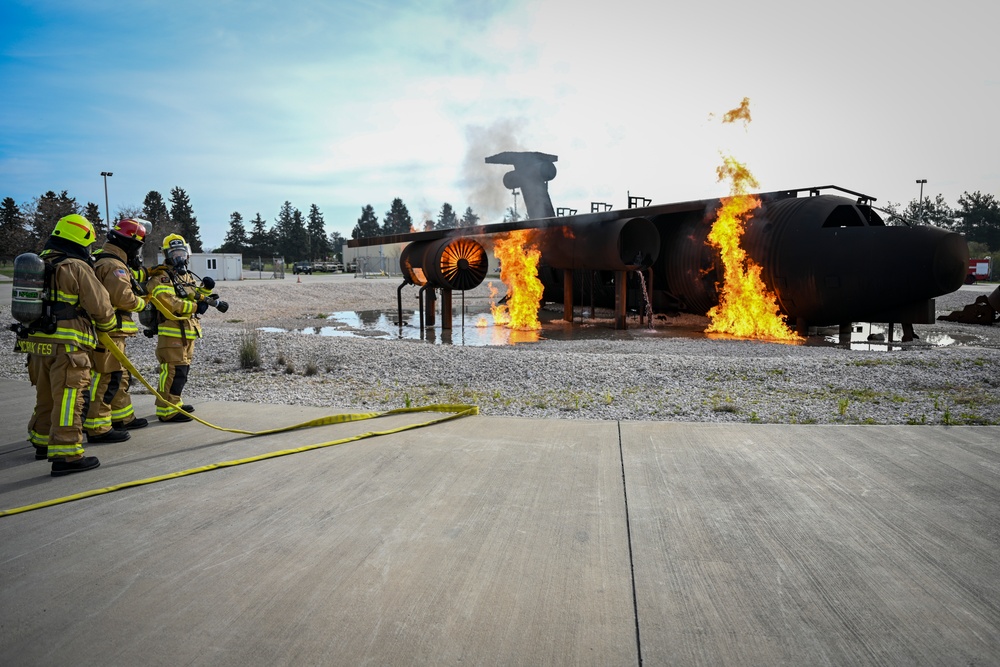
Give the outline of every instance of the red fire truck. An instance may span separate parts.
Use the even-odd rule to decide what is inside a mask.
[[[991,274],[991,258],[988,257],[984,259],[969,259],[969,270],[965,282],[967,284],[972,284],[978,281],[987,280]]]

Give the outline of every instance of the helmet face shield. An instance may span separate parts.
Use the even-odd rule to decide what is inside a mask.
[[[164,254],[164,263],[172,267],[185,273],[190,253],[190,249],[182,237],[177,236],[176,238],[170,239],[165,243]]]
[[[116,223],[114,227],[108,231],[107,236],[108,241],[121,248],[125,251],[129,260],[133,260],[137,257],[142,246],[147,232],[146,228],[139,221],[132,219],[122,219]]]
[[[137,220],[133,219],[122,219],[116,223],[114,227],[108,232],[110,240],[130,240],[142,245],[147,233],[146,227]]]

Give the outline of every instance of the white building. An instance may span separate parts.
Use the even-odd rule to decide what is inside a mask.
[[[202,278],[210,275],[215,281],[236,280],[243,280],[242,253],[192,253],[189,258],[189,269],[196,275]],[[163,263],[163,253],[159,251],[157,258],[158,263]]]

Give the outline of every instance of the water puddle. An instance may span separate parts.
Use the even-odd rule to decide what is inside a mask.
[[[404,310],[402,327],[398,322],[397,311],[372,310],[335,312],[313,326],[291,329],[260,327],[263,332],[336,337],[373,338],[388,340],[417,341],[442,345],[477,346],[501,346],[536,343],[545,340],[630,340],[656,338],[670,338],[736,340],[742,339],[716,334],[704,334],[704,318],[685,316],[677,318],[656,317],[652,329],[642,325],[634,315],[629,317],[628,330],[616,330],[612,319],[579,317],[571,324],[562,319],[562,311],[543,309],[538,312],[542,328],[534,331],[519,331],[495,324],[489,310],[454,315],[451,329],[442,328],[439,316],[433,327],[420,328],[420,313],[415,310]],[[979,341],[976,336],[917,331],[918,340],[903,343],[901,326],[894,327],[893,342],[888,342],[886,325],[864,323],[853,326],[849,350],[885,351],[957,345],[974,345]],[[848,347],[840,344],[838,330],[834,328],[823,328],[803,342],[763,341],[830,347]]]
[[[806,344],[823,345],[832,345],[846,347],[852,350],[877,351],[889,351],[907,349],[918,347],[943,347],[975,344],[979,341],[975,336],[922,331],[917,326],[916,333],[918,338],[912,341],[902,342],[903,333],[900,325],[894,325],[890,342],[888,325],[873,323],[860,323],[853,326],[849,345],[841,345],[839,334],[836,328],[825,328],[820,330],[820,335],[810,337]]]
[[[611,319],[578,319],[571,325],[562,319],[562,313],[541,309],[538,315],[542,326],[540,330],[526,331],[514,330],[495,324],[491,312],[467,312],[464,317],[460,314],[454,316],[451,329],[442,328],[439,315],[434,325],[421,331],[419,310],[403,310],[403,325],[399,327],[397,311],[383,311],[377,310],[336,312],[326,317],[322,324],[292,329],[273,327],[260,327],[260,331],[274,333],[288,333],[334,337],[376,338],[388,340],[421,341],[437,344],[471,346],[499,346],[535,343],[544,340],[624,340],[661,336],[702,337],[698,329],[674,328],[649,329],[639,327],[636,322],[630,322],[631,329],[623,331],[615,330]]]

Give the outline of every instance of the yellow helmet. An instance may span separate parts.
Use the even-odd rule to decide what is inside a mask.
[[[162,250],[165,252],[172,247],[185,246],[187,245],[185,239],[179,234],[174,233],[168,235],[163,239]]]
[[[170,234],[165,237],[162,245],[165,265],[181,268],[186,265],[190,252],[189,248],[184,238],[178,234]]]
[[[92,223],[81,215],[75,214],[70,214],[60,219],[56,224],[52,232],[52,236],[65,239],[82,246],[86,248],[93,244],[96,240],[96,234]]]

